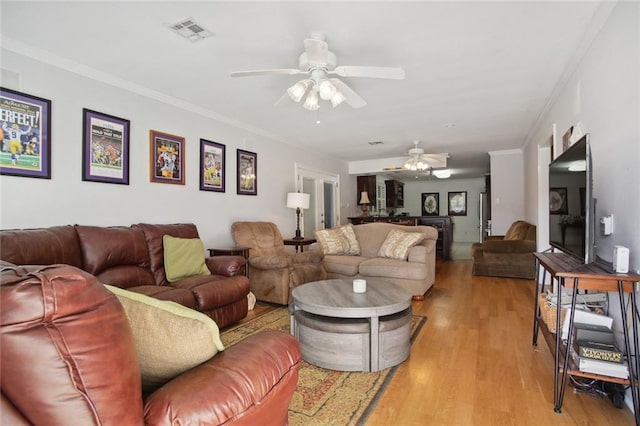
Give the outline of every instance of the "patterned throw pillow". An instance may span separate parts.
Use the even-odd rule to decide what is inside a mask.
[[[348,224],[337,228],[347,243],[347,248],[346,246],[344,255],[360,255],[361,251],[360,246],[355,234],[352,224]]]
[[[322,249],[323,253],[326,255],[341,255],[345,254],[347,242],[338,229],[325,229],[315,231],[315,236]]]
[[[409,249],[420,242],[424,238],[423,234],[414,232],[406,232],[395,230],[391,230],[387,235],[385,240],[381,246],[378,253],[379,257],[403,260],[407,260]]]
[[[361,251],[352,225],[348,224],[341,227],[315,231],[316,239],[320,245],[325,255],[360,255]]]

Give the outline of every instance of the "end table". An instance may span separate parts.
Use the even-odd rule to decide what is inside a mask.
[[[296,250],[296,254],[299,250],[301,253],[304,252],[304,246],[306,245],[310,245],[316,242],[316,238],[303,238],[301,239],[292,238],[288,239],[284,239],[284,245],[295,246]]]

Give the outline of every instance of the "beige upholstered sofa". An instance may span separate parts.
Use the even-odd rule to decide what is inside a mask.
[[[316,237],[324,253],[323,266],[329,278],[348,278],[383,279],[388,282],[401,286],[411,293],[414,299],[421,300],[426,292],[435,282],[435,250],[438,233],[435,228],[427,226],[406,226],[387,223],[368,223],[359,225],[346,225],[337,229],[353,229],[357,242],[358,250],[346,250],[346,252],[359,252],[359,254],[331,254],[335,250],[328,249],[324,237],[330,230],[316,231]],[[417,243],[408,249],[406,258],[397,259],[380,256],[380,250],[391,231],[399,231],[405,233],[418,233],[423,236]],[[398,249],[401,244],[395,243],[390,245],[392,249]]]

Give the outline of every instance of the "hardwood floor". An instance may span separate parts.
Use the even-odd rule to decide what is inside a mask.
[[[553,411],[553,358],[541,335],[537,347],[532,346],[533,294],[534,280],[481,277],[471,276],[471,261],[465,260],[445,262],[438,260],[435,286],[430,291],[424,301],[412,301],[414,314],[429,318],[412,346],[410,358],[400,366],[367,422],[367,426],[384,425],[537,425],[634,425],[634,416],[628,408],[616,409],[608,399],[575,392],[572,387],[567,386],[562,414]],[[259,303],[246,319],[260,315],[274,307]]]
[[[553,412],[553,358],[541,335],[537,347],[532,346],[532,331],[534,280],[479,277],[471,276],[471,261],[438,262],[435,285],[422,302],[413,302],[414,314],[427,316],[428,320],[412,347],[410,358],[401,365],[366,425],[634,425],[633,415],[628,408],[616,409],[609,399],[576,392],[567,386],[562,414]]]

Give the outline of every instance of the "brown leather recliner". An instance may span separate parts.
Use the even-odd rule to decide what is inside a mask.
[[[124,311],[117,298],[91,275],[77,268],[66,265],[34,266],[16,266],[1,261],[2,270],[0,274],[0,344],[2,351],[0,362],[1,391],[0,400],[0,425],[144,425],[195,424],[286,425],[288,408],[296,386],[301,355],[297,341],[290,334],[274,331],[260,332],[244,339],[200,365],[174,378],[143,400],[140,373],[133,336]]]
[[[251,290],[258,300],[281,304],[289,304],[291,290],[298,285],[308,282],[326,279],[326,273],[321,263],[324,255],[318,251],[311,251],[300,253],[291,253],[285,248],[283,238],[277,226],[271,222],[234,222],[231,228],[233,237],[237,245],[250,247],[249,262],[249,282]]]
[[[490,236],[482,243],[473,243],[472,248],[473,266],[472,271],[473,275],[534,279],[535,275],[535,259],[533,254],[536,250],[536,226],[524,221],[515,221],[504,236]]]

